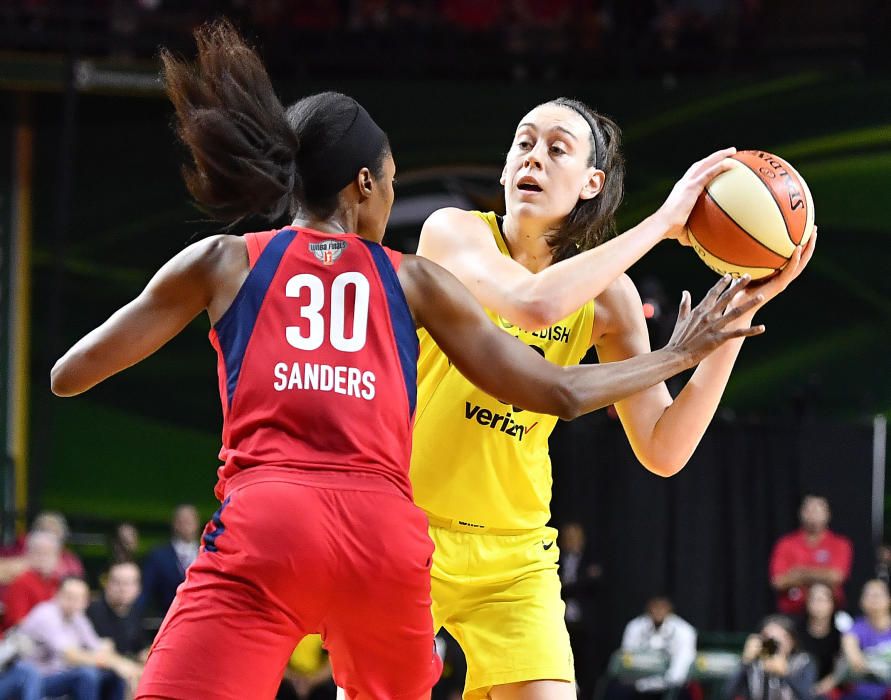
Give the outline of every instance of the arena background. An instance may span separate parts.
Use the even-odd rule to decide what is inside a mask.
[[[434,3],[392,2],[386,25],[349,26],[347,16],[358,3],[305,3],[341,13],[314,29],[259,21],[248,3],[132,3],[135,31],[114,24],[122,2],[11,3],[0,10],[0,310],[2,321],[3,528],[7,539],[39,508],[61,509],[73,523],[76,549],[97,568],[104,559],[104,534],[120,519],[134,520],[147,535],[163,535],[172,505],[189,500],[211,515],[220,417],[214,358],[203,317],[155,356],[81,397],[62,401],[48,392],[48,369],[65,348],[138,292],[156,268],[194,238],[220,230],[190,205],[178,174],[183,154],[170,131],[171,110],[160,92],[153,57],[159,42],[189,51],[189,27],[220,12],[234,13],[267,57],[284,102],[322,89],[339,89],[359,99],[390,134],[400,173],[389,245],[412,251],[424,216],[439,205],[500,207],[498,173],[516,123],[530,107],[558,95],[577,97],[617,119],[623,127],[629,178],[619,226],[626,229],[654,210],[689,163],[724,145],[768,150],[789,159],[810,183],[821,241],[807,273],[760,315],[768,334],[746,343],[714,425],[684,473],[668,481],[649,475],[635,461],[617,423],[606,411],[558,427],[553,440],[555,474],[554,522],[582,519],[605,570],[597,617],[604,644],[615,646],[622,626],[656,590],[670,593],[688,619],[702,630],[746,630],[772,605],[765,566],[775,537],[795,527],[799,496],[813,490],[830,496],[834,528],[854,538],[856,551],[849,601],[874,569],[873,548],[884,537],[884,418],[891,410],[891,293],[888,189],[891,184],[891,87],[887,2],[702,2],[565,3],[571,14],[552,25],[506,31],[498,20],[471,29],[449,16],[398,14],[417,5],[435,15]],[[701,296],[714,278],[690,250],[664,242],[630,272],[653,308],[652,337],[660,345],[670,332],[682,288]],[[666,6],[683,9],[688,22],[674,36],[656,21]]]

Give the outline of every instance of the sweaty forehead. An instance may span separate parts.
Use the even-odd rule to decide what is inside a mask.
[[[579,140],[586,138],[590,132],[590,127],[584,118],[571,108],[555,104],[549,103],[534,108],[521,119],[520,124],[533,124],[538,132],[548,131],[556,127],[561,127],[571,133]]]

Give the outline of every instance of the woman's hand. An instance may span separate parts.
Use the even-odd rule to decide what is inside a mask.
[[[837,685],[835,679],[830,675],[823,679],[814,686],[813,693],[816,696],[828,695]]]
[[[691,246],[686,231],[686,223],[699,196],[710,181],[715,177],[733,167],[726,159],[736,153],[736,149],[731,147],[716,152],[693,164],[675,185],[665,202],[654,215],[662,221],[666,238],[678,240],[682,245]]]
[[[757,296],[761,299],[753,306],[748,306],[751,315],[783,291],[803,272],[813,255],[817,237],[817,230],[816,225],[805,247],[799,245],[784,268],[777,274],[767,280],[754,283],[738,292],[728,309],[732,309],[744,304],[748,305],[751,300]],[[743,322],[752,320],[750,315],[743,318]]]
[[[848,657],[848,662],[852,671],[858,675],[865,675],[868,671],[868,666],[865,655],[861,652],[856,654],[850,654]]]
[[[842,636],[842,649],[844,653],[844,657],[848,664],[850,671],[856,676],[861,676],[866,674],[867,670],[867,664],[866,659],[860,647],[860,643],[857,637],[853,634],[849,632]]]
[[[693,364],[697,364],[720,345],[729,339],[757,335],[764,332],[764,326],[751,327],[745,322],[734,323],[763,302],[759,293],[737,300],[752,280],[747,275],[737,279],[726,275],[713,286],[700,303],[692,310],[689,291],[683,292],[678,318],[674,331],[666,347],[689,358]],[[738,302],[733,307],[729,306],[734,300]]]
[[[777,677],[784,677],[788,675],[789,670],[789,666],[787,658],[781,654],[775,654],[763,660],[763,667],[766,672]]]
[[[747,637],[743,651],[742,657],[743,663],[751,663],[760,656],[763,644],[760,635],[752,634]]]

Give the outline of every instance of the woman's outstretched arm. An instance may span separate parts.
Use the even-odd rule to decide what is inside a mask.
[[[697,447],[717,409],[742,345],[743,337],[726,342],[703,360],[679,394],[673,399],[664,385],[660,383],[616,403],[616,408],[630,443],[639,461],[649,470],[662,476],[672,476],[684,467]],[[650,349],[648,333],[642,312],[640,296],[630,279],[623,277],[598,299],[599,319],[594,323],[606,326],[605,332],[593,340],[600,360],[607,364],[648,353]],[[813,235],[807,246],[798,249],[782,272],[769,280],[746,288],[729,306],[738,309],[738,304],[748,304],[748,308],[730,327],[748,328],[757,309],[781,292],[802,272],[813,254],[816,239]]]
[[[440,348],[468,380],[498,399],[531,410],[570,419],[605,406],[645,389],[695,365],[726,340],[759,334],[763,328],[728,327],[758,302],[754,300],[724,313],[735,294],[746,287],[748,280],[722,280],[711,289],[701,304],[691,311],[689,295],[685,295],[675,332],[665,348],[610,365],[580,365],[561,367],[548,362],[526,345],[495,326],[472,296],[453,275],[430,261],[414,256],[403,256],[399,277],[416,322],[427,330]]]
[[[225,309],[217,307],[230,304],[248,269],[244,241],[238,237],[221,235],[202,240],[188,247],[165,264],[154,276],[138,297],[114,313],[108,320],[75,343],[55,364],[51,372],[51,390],[58,396],[71,396],[84,392],[105,379],[139,362],[155,352],[175,336],[202,311],[208,310],[213,323]]]

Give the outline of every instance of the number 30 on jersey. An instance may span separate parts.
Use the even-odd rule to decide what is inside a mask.
[[[306,322],[301,326],[286,326],[286,339],[290,345],[300,350],[313,351],[321,347],[327,334],[331,346],[342,352],[357,352],[366,345],[370,287],[368,279],[361,272],[349,271],[336,276],[331,285],[330,294],[326,293],[325,285],[318,276],[310,274],[299,274],[289,278],[285,290],[287,297],[305,297],[308,289],[308,301],[301,306],[300,315]],[[351,285],[354,289],[355,299],[350,332],[348,338],[345,329],[347,315],[345,306],[346,290]],[[326,332],[324,316],[320,313],[326,303],[326,297],[330,297],[330,327]]]

